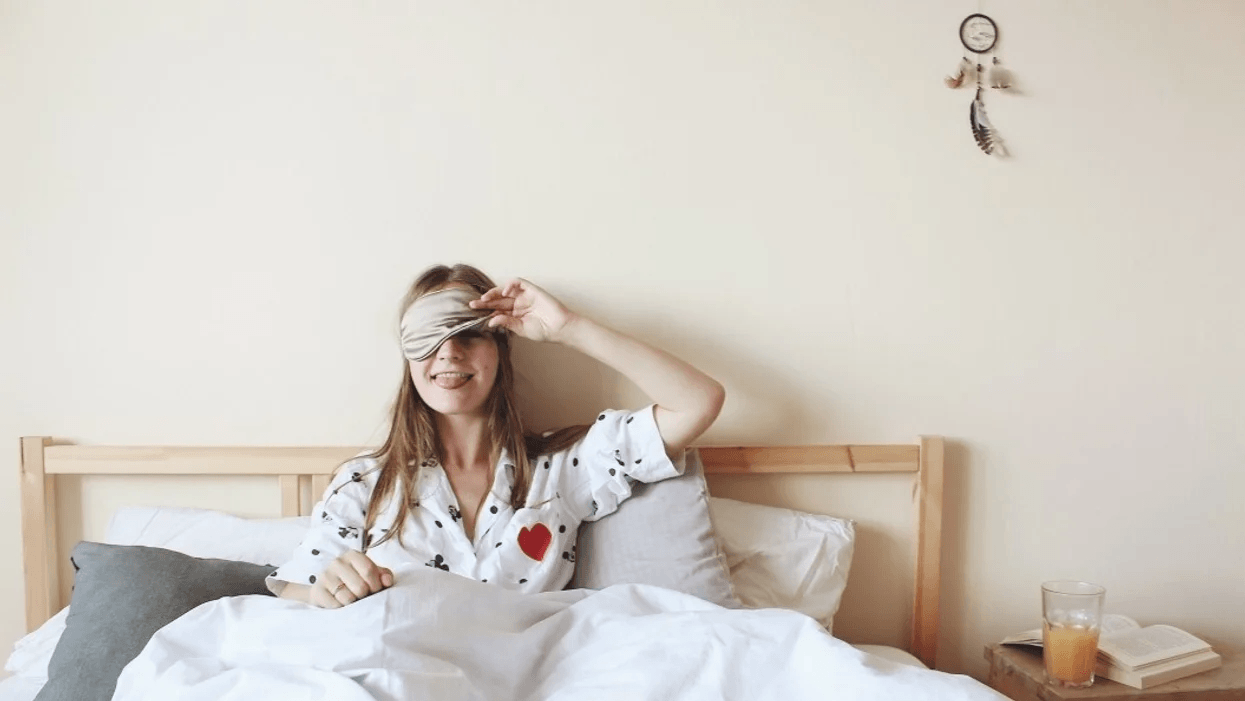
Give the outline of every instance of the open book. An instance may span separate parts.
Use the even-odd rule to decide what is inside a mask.
[[[1143,689],[1221,666],[1223,660],[1206,642],[1178,628],[1166,625],[1140,626],[1134,619],[1118,614],[1105,614],[1101,622],[1096,674],[1136,688]],[[1043,643],[1041,628],[1003,638],[1002,644],[1028,645],[1041,648]]]

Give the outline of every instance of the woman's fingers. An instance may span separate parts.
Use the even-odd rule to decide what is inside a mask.
[[[502,286],[490,289],[477,300],[470,302],[471,308],[493,310],[495,315],[486,323],[489,329],[501,328],[531,340],[541,341],[550,340],[565,325],[570,313],[562,304],[538,286],[522,278],[515,278]]]
[[[527,281],[517,278],[510,281],[506,284],[504,291],[505,296],[512,297],[516,297],[523,292]]]
[[[500,299],[513,299],[518,297],[524,293],[536,287],[522,278],[516,278],[509,281],[503,286],[493,288],[481,295],[480,301],[489,302]]]
[[[343,603],[337,600],[331,593],[328,588],[317,583],[311,587],[309,595],[309,602],[314,605],[321,608],[339,608],[343,606]],[[327,579],[327,572],[320,579],[321,582]]]
[[[364,554],[356,551],[348,551],[340,557],[338,561],[346,565],[348,570],[342,578],[359,599],[380,591],[384,588],[381,577],[382,569]]]
[[[479,299],[469,302],[469,306],[475,309],[509,310],[514,308],[516,300],[523,290],[520,279],[509,282],[503,287],[495,287],[485,292]]]
[[[491,329],[502,328],[511,331],[517,332],[521,324],[513,316],[499,314],[490,318],[486,326]]]
[[[487,291],[477,300],[472,300],[469,304],[474,307],[478,302],[491,302],[503,297],[502,291],[500,287],[494,287]]]
[[[508,298],[495,298],[487,300],[482,297],[480,299],[470,301],[469,306],[473,309],[484,309],[504,311],[508,311],[514,308],[515,300]]]
[[[386,568],[380,567],[364,554],[356,551],[347,551],[330,563],[315,585],[311,587],[310,602],[323,608],[337,608],[347,605],[392,586],[394,579],[392,571]]]
[[[348,604],[363,598],[371,593],[368,583],[355,570],[352,565],[342,557],[330,564],[328,572],[330,576],[325,578],[325,585],[332,597],[343,604]]]

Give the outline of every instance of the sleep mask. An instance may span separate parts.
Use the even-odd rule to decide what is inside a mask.
[[[408,360],[421,361],[431,356],[444,341],[452,336],[469,330],[492,331],[485,326],[492,314],[492,310],[471,308],[468,302],[480,298],[480,294],[471,288],[451,287],[421,296],[405,311],[401,320],[400,329],[403,354]]]

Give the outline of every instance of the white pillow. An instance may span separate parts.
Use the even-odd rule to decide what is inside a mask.
[[[66,626],[68,607],[65,607],[40,627],[17,641],[13,651],[6,662],[4,669],[18,677],[45,684],[48,677],[48,665],[54,650]]]
[[[125,507],[114,513],[106,532],[105,543],[159,547],[202,558],[214,558],[277,565],[287,562],[309,528],[309,517],[265,519],[245,519],[217,511],[185,508]],[[39,628],[17,641],[4,669],[18,677],[46,683],[48,663],[65,627],[67,606]]]
[[[218,511],[186,508],[129,507],[120,509],[115,513],[108,527],[105,542],[118,545],[139,545],[165,548],[195,557],[225,559],[278,566],[288,561],[309,528],[309,516],[267,519],[245,519]]]
[[[846,586],[854,548],[854,521],[802,512],[789,509],[752,504],[724,498],[709,497],[709,508],[716,533],[725,554],[735,592],[747,608],[783,608],[798,611],[816,619],[830,632]]]
[[[685,453],[685,468],[682,475],[657,482],[633,484],[631,497],[621,503],[616,511],[596,521],[584,522],[579,528],[576,569],[568,588],[601,589],[615,584],[628,583],[650,584],[686,593],[728,608],[737,608],[741,605],[732,590],[730,575],[711,520],[702,463],[697,450],[691,449]]]

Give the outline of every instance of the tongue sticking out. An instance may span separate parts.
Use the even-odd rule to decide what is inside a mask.
[[[434,383],[439,387],[446,389],[456,389],[464,385],[470,380],[470,376],[456,373],[444,373],[437,375],[434,379]]]

